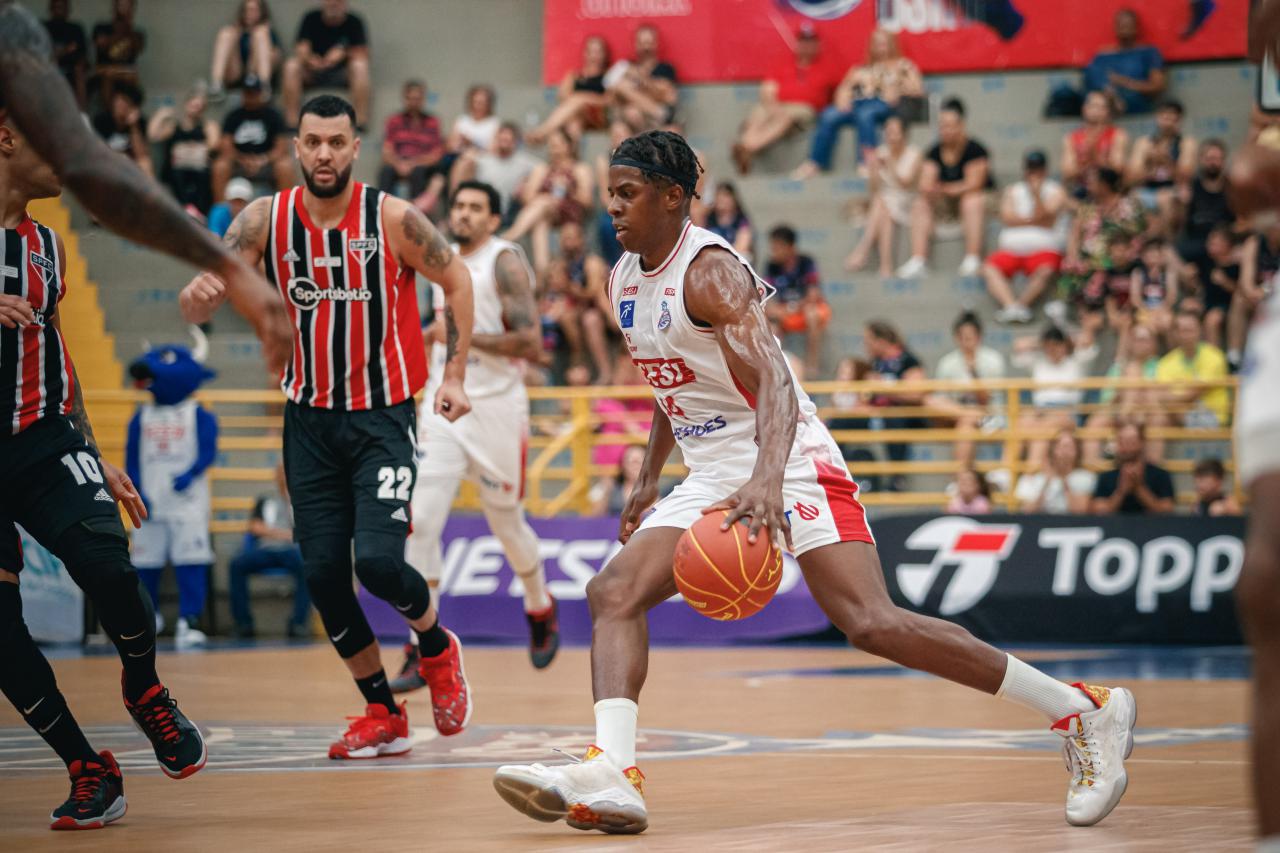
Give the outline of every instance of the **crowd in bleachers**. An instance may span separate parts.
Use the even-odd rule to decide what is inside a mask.
[[[851,234],[846,271],[859,273],[875,256],[881,277],[928,277],[934,240],[957,237],[965,249],[956,275],[984,281],[999,324],[1043,324],[1004,353],[984,344],[980,319],[966,313],[953,326],[957,347],[931,368],[910,352],[891,320],[865,323],[865,353],[829,363],[823,336],[843,320],[823,296],[822,274],[789,223],[753,221],[728,176],[704,176],[692,216],[752,260],[777,290],[766,313],[806,378],[989,379],[1022,370],[1040,383],[1023,411],[1024,424],[1058,436],[1027,443],[1027,465],[1036,473],[995,487],[1015,491],[1023,509],[1163,510],[1166,496],[1157,471],[1164,442],[1142,440],[1146,427],[1228,425],[1227,392],[1181,389],[1181,379],[1218,380],[1238,368],[1249,323],[1280,265],[1280,226],[1258,231],[1233,216],[1226,200],[1226,141],[1190,137],[1158,50],[1142,42],[1139,16],[1125,10],[1115,17],[1115,40],[1085,68],[1080,88],[1046,92],[1048,115],[1079,114],[1058,151],[1026,150],[1019,179],[999,188],[989,148],[969,134],[966,117],[976,106],[951,97],[929,97],[923,73],[884,29],[872,34],[862,62],[839,67],[808,24],[793,33],[793,53],[765,78],[735,140],[721,140],[741,174],[758,168],[757,156],[790,134],[809,133],[808,156],[788,174],[800,182],[829,171],[844,128],[852,128],[858,173],[868,182],[861,232]],[[444,223],[450,186],[474,178],[494,185],[503,201],[504,238],[527,244],[536,275],[546,357],[530,371],[531,382],[604,385],[637,381],[619,352],[605,292],[608,269],[622,253],[607,219],[607,160],[580,156],[585,134],[608,134],[614,144],[636,131],[680,127],[679,57],[666,55],[658,27],[639,25],[628,57],[614,57],[603,37],[586,38],[579,67],[565,74],[543,116],[517,123],[502,115],[502,90],[478,79],[450,121],[430,112],[427,81],[405,79],[399,110],[373,116],[370,56],[378,37],[358,13],[359,0],[323,0],[295,24],[274,20],[267,0],[226,0],[226,24],[212,36],[209,80],[195,83],[180,103],[146,116],[137,60],[147,46],[132,0],[114,0],[112,19],[85,29],[70,19],[69,0],[50,0],[47,24],[60,65],[95,127],[112,148],[157,176],[190,211],[220,233],[251,198],[296,183],[289,141],[305,92],[318,86],[348,91],[362,132],[381,147],[377,183]],[[837,395],[837,424],[909,429],[941,420],[957,427],[956,455],[965,468],[954,489],[957,511],[980,511],[992,486],[974,470],[974,436],[1003,417],[986,393],[911,394]],[[1163,389],[1104,392],[1087,425],[1119,430],[1113,442],[1076,440],[1085,394],[1053,383],[1103,374],[1160,380]],[[1153,131],[1132,140],[1115,118],[1152,112]],[[617,486],[601,487],[604,506],[628,483],[621,443]],[[928,122],[936,139],[926,148],[912,144],[911,125]],[[892,416],[894,405],[931,406],[935,418]],[[889,459],[909,459],[912,446],[894,442],[885,451]],[[614,427],[618,433],[648,429],[627,416]],[[899,229],[908,235],[909,255],[894,258]],[[1091,477],[1114,459],[1119,475]],[[901,476],[880,485],[904,489]]]

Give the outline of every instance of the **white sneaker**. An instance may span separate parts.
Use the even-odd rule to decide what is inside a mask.
[[[1083,691],[1098,707],[1092,711],[1069,716],[1052,725],[1052,730],[1064,738],[1063,755],[1072,777],[1069,783],[1066,802],[1066,821],[1073,826],[1088,826],[1098,823],[1115,808],[1127,788],[1127,775],[1122,763],[1133,751],[1136,704],[1131,693],[1123,688],[1109,688],[1077,683],[1073,685]]]
[[[963,259],[958,269],[958,275],[962,277],[970,277],[977,276],[981,269],[981,259],[975,255],[966,255]]]
[[[581,762],[567,765],[546,766],[541,764],[501,766],[495,773],[494,788],[509,805],[536,820],[551,823],[564,818],[571,827],[584,830],[597,830],[612,834],[636,834],[644,831],[648,824],[643,792],[643,776],[636,766],[621,770],[605,757],[603,751],[592,745]]]
[[[1025,306],[1017,303],[1013,303],[997,311],[995,315],[997,322],[1004,324],[1020,324],[1029,323],[1033,318],[1031,310]]]
[[[207,644],[207,637],[205,633],[190,626],[185,618],[179,618],[176,624],[175,633],[175,649],[180,650],[202,647]]]
[[[924,276],[927,271],[926,261],[922,257],[913,256],[896,270],[896,276],[900,278],[919,278]]]

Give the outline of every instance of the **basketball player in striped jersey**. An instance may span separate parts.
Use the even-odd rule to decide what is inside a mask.
[[[427,364],[415,286],[418,272],[441,286],[445,298],[446,356],[431,406],[445,420],[457,420],[470,410],[463,384],[473,321],[472,285],[467,269],[428,220],[409,203],[350,179],[360,148],[352,105],[337,96],[316,96],[302,108],[295,148],[305,185],[254,201],[233,222],[224,240],[251,266],[264,261],[268,278],[283,293],[295,328],[293,353],[285,368],[284,466],[308,587],[328,635],[366,700],[366,711],[329,750],[331,759],[366,758],[409,752],[411,744],[405,707],[394,702],[376,641],[352,588],[352,571],[368,592],[393,604],[416,633],[421,658],[418,669],[430,690],[436,728],[446,736],[463,731],[471,709],[458,638],[440,625],[425,580],[404,559],[416,469],[416,422],[413,398],[427,383]],[[190,282],[179,301],[187,321],[205,322],[226,295],[222,281],[206,273]]]
[[[132,566],[116,501],[123,503],[136,528],[147,513],[129,476],[101,459],[86,413],[74,367],[60,328],[59,302],[66,294],[64,245],[56,233],[30,218],[25,208],[32,199],[57,196],[61,188],[57,176],[9,121],[0,118],[0,485],[0,691],[67,765],[72,784],[70,798],[52,814],[52,829],[96,829],[125,815],[122,775],[111,753],[92,748],[69,710],[50,667],[25,626],[18,584],[24,561],[16,524],[61,560],[71,578],[84,590],[123,663],[122,687],[125,706],[151,742],[165,774],[181,779],[198,771],[205,763],[205,747],[199,731],[180,711],[155,673],[155,614]]]
[[[674,594],[673,557],[679,536],[706,512],[728,511],[722,528],[749,518],[749,539],[767,535],[795,554],[809,589],[828,617],[859,649],[1039,710],[1061,737],[1071,777],[1065,816],[1072,825],[1093,825],[1115,808],[1127,784],[1123,761],[1131,748],[1136,707],[1128,690],[1059,682],[976,639],[959,626],[897,608],[887,594],[873,538],[841,454],[806,393],[798,386],[764,313],[765,289],[747,261],[722,239],[688,221],[699,173],[697,158],[682,136],[655,130],[626,140],[612,154],[609,171],[610,215],[625,253],[613,270],[609,290],[616,318],[633,357],[653,387],[661,414],[655,417],[642,473],[621,516],[622,549],[586,587],[592,618],[592,673],[597,735],[584,760],[569,766],[515,765],[499,768],[493,782],[504,801],[541,822],[565,819],[575,829],[638,833],[649,825],[636,754],[637,700],[647,672],[646,611]],[[653,507],[662,468],[678,442],[690,476]]]
[[[258,271],[221,246],[211,233],[185,213],[174,201],[169,192],[139,170],[129,158],[114,155],[82,117],[71,90],[52,58],[50,42],[43,25],[15,0],[0,0],[0,118],[7,114],[40,155],[97,221],[125,238],[219,275],[228,285],[228,301],[247,320],[262,342],[264,358],[270,370],[278,372],[289,352],[293,335],[282,303]]]
[[[465,385],[472,412],[455,422],[433,414],[424,402],[418,426],[422,452],[412,503],[414,520],[407,551],[410,564],[424,575],[433,590],[439,586],[443,567],[441,535],[460,482],[465,476],[477,485],[485,517],[524,589],[524,607],[530,630],[530,658],[536,669],[548,667],[558,650],[559,635],[554,602],[548,594],[536,536],[522,509],[529,404],[524,384],[525,360],[539,358],[542,348],[532,272],[519,245],[494,237],[501,220],[500,196],[492,185],[468,180],[453,190],[448,226],[458,254],[472,275],[476,323]],[[417,646],[411,641],[400,676],[392,682],[392,692],[406,692],[424,686],[416,664]],[[443,324],[436,322],[428,332],[432,360],[429,392],[440,374],[446,354]],[[441,291],[434,287],[437,311],[444,307]]]

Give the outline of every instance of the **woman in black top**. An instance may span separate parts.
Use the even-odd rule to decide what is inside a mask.
[[[611,63],[610,48],[602,36],[588,36],[584,43],[581,69],[567,73],[559,85],[557,106],[543,123],[526,135],[529,144],[542,145],[555,129],[564,128],[577,140],[584,130],[599,130],[607,127],[604,76]]]

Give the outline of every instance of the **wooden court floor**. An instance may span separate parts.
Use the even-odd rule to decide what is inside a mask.
[[[501,802],[491,788],[492,767],[510,760],[555,762],[552,745],[578,752],[592,737],[587,651],[567,649],[547,672],[534,672],[520,649],[472,648],[465,657],[477,707],[469,732],[448,740],[434,735],[425,696],[411,699],[410,714],[420,740],[409,757],[345,764],[326,761],[324,748],[361,700],[329,646],[314,646],[161,655],[161,674],[182,706],[208,733],[210,756],[206,770],[180,783],[163,777],[120,705],[115,658],[79,658],[54,661],[60,684],[96,747],[114,749],[124,768],[129,814],[107,830],[79,833],[48,832],[46,815],[68,792],[65,772],[6,703],[0,710],[0,851],[32,851],[445,851],[846,851],[1190,851],[1251,849],[1245,758],[1245,683],[1240,680],[1120,679],[1137,695],[1140,730],[1126,797],[1107,821],[1090,829],[1069,828],[1061,817],[1067,776],[1055,737],[1030,712],[934,679],[902,676],[882,661],[849,650],[804,648],[656,650],[640,716],[651,828],[641,837],[608,837],[530,821]]]

